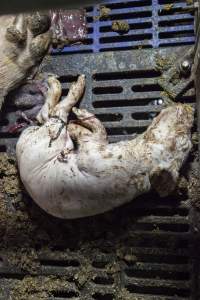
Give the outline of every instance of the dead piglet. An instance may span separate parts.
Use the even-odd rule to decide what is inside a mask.
[[[61,86],[58,80],[52,77],[49,83],[49,92],[45,103],[38,116],[38,120],[43,126],[32,126],[25,130],[20,137],[17,144],[17,158],[22,182],[34,201],[47,212],[57,217],[69,219],[84,217],[102,213],[131,201],[137,196],[147,192],[153,187],[162,196],[166,196],[174,190],[179,174],[179,170],[186,159],[191,148],[191,129],[193,121],[193,110],[189,105],[175,104],[163,110],[153,121],[145,133],[132,140],[109,144],[104,126],[95,116],[86,110],[73,108],[83,94],[85,83],[85,76],[80,76],[77,82],[72,85],[66,98],[58,103],[61,93]],[[68,115],[72,108],[78,119],[78,122],[68,124]]]
[[[48,15],[37,13],[31,15],[25,14],[1,16],[0,19],[0,109],[7,93],[19,85],[29,76],[34,73],[35,68],[39,65],[42,59],[48,50],[51,40],[51,31],[49,30],[51,23]]]

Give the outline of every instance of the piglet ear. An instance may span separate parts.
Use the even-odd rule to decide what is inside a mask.
[[[152,188],[156,190],[161,197],[165,197],[169,195],[173,192],[176,187],[177,184],[178,174],[169,169],[157,167],[151,172],[150,177],[150,181]]]

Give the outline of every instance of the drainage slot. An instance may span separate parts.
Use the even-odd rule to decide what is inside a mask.
[[[136,223],[135,228],[135,229],[140,230],[151,231],[155,230],[162,232],[160,231],[177,232],[188,232],[189,230],[189,224],[172,224],[174,223],[168,224],[162,224],[140,223]]]
[[[93,23],[93,17],[87,16],[87,23]]]
[[[139,1],[129,2],[116,3],[106,4],[106,8],[107,7],[111,9],[119,9],[135,7],[150,6],[152,4],[152,0],[143,0]]]
[[[117,14],[109,15],[109,19],[112,20],[117,20],[128,19],[141,18],[150,17],[152,16],[152,12],[150,9],[149,11],[145,11],[137,12],[127,13]]]
[[[193,45],[194,43],[193,41],[189,41],[177,42],[175,39],[173,44],[172,42],[162,44],[161,42],[159,46],[162,47],[169,47],[180,46],[189,45]]]
[[[93,11],[93,7],[91,6],[87,7],[85,7],[86,12],[92,12]]]
[[[193,26],[193,18],[187,18],[189,19],[185,19],[175,20],[177,19],[173,20],[170,20],[160,21],[159,24],[160,27],[170,27],[184,25],[190,25],[192,24]]]
[[[104,73],[96,73],[92,75],[93,79],[97,81],[110,80],[130,79],[145,78],[153,78],[158,77],[162,74],[160,72],[153,69],[149,70],[144,70],[126,71],[122,72]]]
[[[132,41],[139,41],[150,40],[152,38],[152,34],[140,34],[136,35],[123,35],[125,36],[119,35],[121,36],[106,37],[100,38],[100,43],[112,43]]]
[[[158,281],[158,286],[153,287],[149,286],[143,286],[142,283],[139,287],[139,284],[130,284],[126,286],[127,290],[131,293],[139,293],[146,294],[161,295],[172,296],[176,295],[177,296],[188,297],[190,296],[190,292],[189,289],[185,288],[184,287],[184,283],[182,289],[180,289],[172,287],[165,287],[159,286],[159,282]],[[160,283],[161,285],[163,284],[161,283]]]
[[[162,39],[172,38],[183,37],[193,37],[194,35],[194,31],[192,30],[185,31],[183,30],[184,31],[179,31],[167,32],[163,32],[159,33],[159,38]]]
[[[148,127],[128,127],[122,128],[124,127],[119,127],[117,128],[106,128],[107,134],[112,136],[113,135],[121,135],[138,134],[143,133],[146,129]]]
[[[158,77],[161,75],[160,71],[157,71],[153,69],[148,69],[150,70],[137,70],[131,71],[117,72],[101,73],[97,73],[93,74],[93,79],[97,81],[112,80],[132,79],[143,78],[153,78]]]
[[[96,293],[93,295],[93,299],[100,300],[113,300],[114,299],[114,295],[112,294],[104,294],[104,295],[100,293]]]
[[[144,85],[140,84],[142,85],[135,85],[132,87],[132,91],[135,92],[145,92],[158,91],[162,91],[162,87],[161,89],[160,85],[156,84],[151,84],[147,85],[149,84]]]
[[[96,87],[92,89],[93,93],[96,94],[112,94],[121,93],[123,90],[124,89],[120,86],[111,86],[107,87]]]
[[[120,100],[116,100],[118,99],[112,100],[103,100],[95,101],[92,103],[94,108],[98,108],[115,107],[125,107],[132,106],[130,107],[143,106],[147,105],[156,99],[152,99],[146,98],[148,99],[140,99],[126,100],[128,99]]]
[[[114,279],[111,277],[102,277],[98,276],[94,279],[93,278],[93,282],[96,284],[103,285],[112,285],[114,283]]]
[[[141,269],[143,270],[139,270],[140,266],[140,263],[138,263],[138,270],[135,268],[137,268],[137,264],[134,268],[125,269],[125,272],[128,277],[149,278],[156,278],[173,280],[189,280],[190,278],[190,274],[187,272],[179,271],[179,272],[167,270],[152,270],[154,269],[154,265],[150,264],[148,264],[147,268],[148,268],[147,270]]]
[[[97,118],[101,120],[103,122],[114,122],[122,120],[123,116],[121,114],[115,113],[117,114],[95,114]]]
[[[71,83],[75,81],[77,81],[79,74],[75,76],[71,75],[60,76],[59,79],[60,82],[63,83],[67,83],[67,82]]]
[[[147,29],[152,27],[152,23],[150,22],[145,22],[143,23],[135,23],[129,24],[130,30],[143,29]],[[100,32],[113,32],[112,27],[110,26],[104,26],[100,27]]]
[[[141,233],[134,234],[134,238],[132,240],[131,238],[128,240],[127,245],[137,247],[145,247],[149,248],[149,247],[174,249],[175,252],[176,250],[177,249],[188,249],[188,245],[189,245],[188,239],[181,239],[180,236],[165,235],[157,234],[144,234],[144,232],[139,232]],[[168,260],[165,262],[168,263]],[[162,263],[162,259],[161,257],[161,261]],[[166,259],[168,259],[167,256]]]
[[[149,113],[134,113],[132,114],[132,118],[135,120],[150,120],[151,118],[151,114],[150,116],[151,112],[147,112]]]
[[[152,207],[142,206],[143,207],[135,207],[133,213],[132,211],[133,216],[137,217],[142,216],[148,215],[161,216],[159,217],[166,216],[176,216],[176,215],[188,217],[188,209],[182,208],[176,208],[175,206],[169,207],[153,207],[154,203],[153,205],[152,203]]]
[[[138,254],[136,255],[137,259],[137,262],[144,263],[149,263],[154,264],[152,263],[159,264],[164,264],[177,265],[177,268],[179,268],[178,264],[179,265],[186,265],[186,269],[188,267],[189,259],[187,256],[180,256],[176,255],[176,249],[174,249],[174,255],[168,254],[158,255],[160,254],[151,254],[152,249],[156,250],[156,248],[154,247],[149,248],[149,254]],[[165,248],[166,252],[168,248],[166,246]]]
[[[93,44],[93,39],[84,39],[81,43],[81,45],[89,45]]]
[[[106,267],[106,265],[110,262],[106,261],[107,262],[103,261],[94,261],[92,264],[93,267],[96,268],[102,269]]]
[[[166,9],[162,8],[164,9],[158,11],[158,14],[159,16],[170,15],[178,14],[191,13],[192,16],[192,14],[190,10],[192,8],[182,8],[184,7],[174,8],[173,7],[170,9]]]
[[[180,101],[184,103],[191,103],[189,104],[194,103],[195,103],[196,98],[194,97],[196,96],[182,96],[181,98],[180,96]]]
[[[87,50],[81,49],[81,45],[80,48],[78,47],[74,50],[70,49],[70,47],[66,49],[68,50],[66,52],[69,54],[82,54],[87,53],[91,53],[94,51],[91,49],[85,49]],[[63,55],[63,53],[61,50],[60,52],[52,53],[52,56]]]
[[[127,46],[117,47],[115,46],[114,48],[106,47],[106,44],[104,44],[105,46],[105,48],[100,49],[100,52],[113,51],[117,51],[132,50],[138,50],[141,45],[142,49],[151,48],[152,48],[152,45],[148,44],[147,45],[143,44],[139,45],[139,44],[135,46]]]
[[[0,276],[0,278],[7,279],[22,280],[23,280],[25,275],[23,274],[19,274],[5,273],[1,273]]]
[[[52,293],[54,297],[61,298],[71,298],[78,297],[79,295],[77,292],[73,291],[53,291]]]
[[[67,267],[79,267],[80,265],[79,261],[75,260],[40,260],[40,264],[44,266],[50,266]]]
[[[91,27],[87,29],[88,33],[89,34],[93,33],[93,28]]]
[[[185,2],[184,0],[159,0],[158,3],[162,5],[163,4],[167,4],[174,3],[172,4],[179,3],[184,3],[182,2],[186,3]]]

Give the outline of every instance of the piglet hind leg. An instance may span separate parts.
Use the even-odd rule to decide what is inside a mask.
[[[24,147],[28,148],[28,144],[30,146],[30,150],[36,148],[35,153],[38,153],[35,158],[43,157],[44,161],[50,156],[55,157],[61,153],[65,153],[69,152],[74,149],[73,143],[69,136],[67,129],[67,117],[70,110],[73,105],[78,101],[84,90],[84,76],[80,76],[76,84],[75,82],[70,89],[68,97],[64,98],[59,104],[59,102],[61,95],[61,85],[56,76],[51,74],[48,79],[48,88],[46,94],[45,102],[37,116],[38,122],[43,126],[31,127],[24,131],[19,140],[17,147],[17,153],[18,157],[20,157]]]
[[[75,162],[69,160],[72,159],[76,160],[76,155],[73,151],[73,143],[67,130],[68,115],[71,109],[77,102],[82,95],[84,90],[85,80],[85,76],[80,76],[77,82],[73,84],[70,89],[68,97],[66,97],[59,103],[56,95],[57,88],[55,83],[57,79],[55,78],[49,82],[49,92],[46,101],[49,105],[42,108],[43,115],[40,114],[42,126],[32,127],[32,130],[29,128],[23,132],[17,144],[17,158],[22,181],[34,200],[45,209],[50,208],[55,202],[55,206],[52,210],[51,213],[58,216],[62,215],[60,212],[56,213],[60,205],[57,201],[57,196],[64,190],[70,185],[69,177],[65,183],[65,174],[73,174],[77,169]],[[42,193],[42,190],[38,196],[36,188],[40,182],[41,184],[41,189],[45,192]],[[34,176],[31,175],[33,168],[36,172]],[[50,105],[52,109],[49,109]]]
[[[85,109],[79,109],[75,107],[72,109],[77,118],[77,122],[69,124],[68,129],[70,134],[78,143],[80,147],[80,151],[85,150],[93,149],[100,146],[101,147],[107,145],[108,142],[107,135],[104,125],[102,124],[100,120],[95,117],[95,115],[89,112]]]
[[[55,106],[52,112],[52,116],[55,116],[59,118],[66,123],[67,123],[68,119],[68,116],[73,107],[74,107],[81,98],[84,92],[85,86],[85,75],[80,75],[78,78],[78,80],[72,84],[70,88],[67,96]]]
[[[76,141],[78,145],[77,150],[77,164],[80,171],[86,172],[95,176],[99,174],[103,174],[106,169],[112,167],[113,162],[111,158],[113,155],[112,150],[108,149],[108,139],[105,127],[97,117],[93,114],[89,112],[85,109],[81,109],[73,108],[73,112],[77,117],[77,122],[69,124],[68,129],[69,134],[72,139]],[[108,157],[109,159],[104,160],[104,157]]]
[[[51,112],[51,116],[60,120],[65,124],[66,124],[67,130],[67,134],[68,138],[67,138],[65,146],[61,154],[61,160],[65,160],[67,155],[75,148],[71,146],[74,144],[73,143],[71,139],[72,137],[69,132],[68,119],[69,114],[72,109],[77,103],[81,98],[84,92],[85,86],[85,75],[80,75],[77,80],[76,82],[72,83],[72,85],[71,85],[67,96],[63,98],[60,102],[55,105]],[[79,131],[78,129],[80,136],[84,132],[85,134],[86,129],[82,128],[84,127],[79,126]]]
[[[85,86],[85,76],[81,74],[78,78],[77,82],[73,83],[70,88],[68,94],[64,99],[59,102],[60,98],[61,98],[62,88],[60,83],[58,79],[57,81],[57,76],[53,75],[49,75],[48,82],[48,88],[47,90],[45,102],[41,109],[36,118],[40,124],[45,124],[49,119],[54,118],[60,119],[60,120],[66,124],[68,120],[68,116],[72,108],[80,99],[83,94]]]
[[[77,82],[73,83],[70,88],[68,95],[64,99],[59,102],[61,95],[61,84],[57,79],[55,75],[50,75],[48,79],[48,88],[45,103],[40,111],[37,116],[38,123],[45,125],[39,130],[41,131],[43,136],[45,135],[50,136],[50,144],[52,148],[57,147],[57,145],[63,145],[63,140],[65,140],[65,144],[62,150],[62,154],[67,155],[74,147],[71,139],[67,130],[67,125],[68,117],[69,113],[74,105],[78,102],[84,91],[85,83],[85,76],[81,74],[78,78]]]
[[[60,83],[54,75],[50,75],[48,78],[48,87],[46,95],[45,102],[38,114],[36,118],[39,123],[42,124],[43,124],[48,121],[55,106],[56,106],[60,99],[62,91],[62,88]]]

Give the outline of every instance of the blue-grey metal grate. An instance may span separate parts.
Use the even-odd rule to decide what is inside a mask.
[[[100,17],[100,4],[86,9],[87,13],[88,29],[88,37],[81,45],[67,46],[61,51],[57,50],[53,50],[54,54],[62,52],[63,53],[82,53],[91,52],[95,53],[105,51],[124,50],[140,48],[154,48],[170,46],[185,45],[192,44],[195,42],[194,29],[194,23],[193,8],[190,0],[131,0],[127,1],[115,0],[107,0],[100,3],[110,9],[109,16],[106,20]],[[129,22],[130,30],[125,34],[121,34],[112,31],[112,22],[117,20]]]
[[[52,278],[55,283],[57,278],[62,278],[64,284],[59,287],[51,286],[51,295],[48,299],[62,300],[66,299],[109,300],[123,299],[154,300],[179,300],[200,299],[196,294],[199,263],[196,259],[197,237],[192,230],[190,222],[193,218],[187,192],[182,192],[164,199],[153,193],[145,195],[126,206],[107,214],[70,222],[49,217],[40,212],[25,195],[19,195],[28,206],[28,213],[23,203],[12,195],[1,196],[8,210],[11,222],[3,224],[1,241],[10,241],[0,253],[0,300],[10,299],[15,300],[12,296],[13,287],[20,285],[25,294],[27,290],[30,296],[23,295],[23,299],[40,299],[33,290],[48,289],[48,278]],[[109,1],[112,18],[106,21],[93,21],[93,16],[98,14],[97,7],[88,9],[89,29],[89,40],[83,45],[65,48],[61,55],[54,55],[43,64],[42,71],[58,75],[63,89],[63,97],[67,94],[70,85],[81,73],[86,75],[86,89],[80,105],[94,113],[104,123],[111,142],[132,138],[136,135],[143,132],[152,121],[153,117],[162,109],[162,101],[167,94],[161,80],[166,71],[159,68],[159,60],[167,62],[167,70],[172,65],[179,64],[179,59],[185,57],[194,41],[193,30],[193,15],[185,11],[186,6],[182,1],[152,1],[158,7],[152,10],[152,2],[148,0],[136,0],[127,2]],[[18,134],[11,134],[7,129],[17,121],[16,106],[11,105],[3,115],[0,124],[0,152],[14,152]],[[127,35],[119,36],[110,29],[113,20],[121,19],[129,20],[131,29]],[[189,103],[195,103],[195,91],[192,81],[180,94],[178,101]],[[106,52],[101,51],[136,48],[141,46],[152,48],[143,50]],[[26,277],[31,284],[30,291],[26,289]],[[172,3],[173,7],[167,6],[165,10],[157,8]],[[80,53],[93,52],[80,55],[65,55],[71,53]],[[21,213],[26,217],[27,223],[20,219]],[[151,38],[144,38],[144,32],[151,35]],[[165,47],[172,45],[176,46],[182,44],[187,46],[175,47]],[[12,264],[12,256],[14,259],[16,251],[16,263]],[[117,37],[120,41],[114,42],[112,37]],[[16,222],[12,219],[12,215],[17,215]],[[137,35],[137,40],[129,37]],[[22,243],[27,235],[26,244]],[[32,255],[26,257],[26,251]],[[125,36],[132,40],[126,41]],[[5,249],[8,254],[3,256]],[[21,258],[18,262],[17,253]],[[174,84],[178,84],[175,77]],[[112,47],[109,39],[112,38]]]

